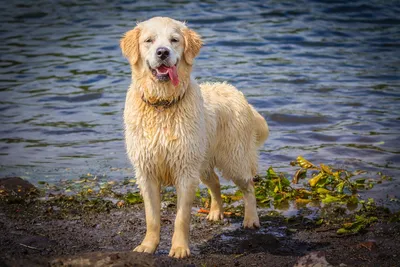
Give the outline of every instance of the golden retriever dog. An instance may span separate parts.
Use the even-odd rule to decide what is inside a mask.
[[[223,220],[223,210],[219,179],[214,170],[219,169],[225,178],[234,182],[243,193],[245,209],[243,227],[256,228],[260,226],[256,208],[253,180],[258,168],[258,147],[262,145],[268,136],[269,130],[266,121],[246,100],[243,94],[233,86],[226,83],[209,83],[199,84],[191,77],[192,65],[202,46],[201,37],[183,23],[166,17],[155,17],[138,24],[135,28],[127,32],[119,43],[123,54],[128,60],[131,68],[132,78],[127,94],[124,113],[125,136],[127,153],[134,166],[138,185],[144,200],[146,220],[146,234],[142,243],[133,250],[139,252],[154,253],[160,241],[160,186],[165,185],[175,185],[177,194],[177,211],[169,256],[177,258],[184,258],[190,256],[189,243],[189,233],[192,203],[200,180],[208,187],[211,193],[211,207],[207,218],[211,221]]]

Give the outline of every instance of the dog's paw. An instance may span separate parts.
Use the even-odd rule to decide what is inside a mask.
[[[248,218],[245,217],[243,223],[243,227],[246,228],[253,229],[260,228],[260,224],[258,216],[254,217]]]
[[[152,253],[150,254],[154,253],[157,247],[157,246],[140,245],[138,246],[132,251],[137,252]]]
[[[224,216],[223,211],[219,210],[210,210],[209,214],[207,216],[207,220],[212,221],[216,221],[223,220]]]
[[[185,258],[190,256],[190,249],[187,247],[174,247],[176,248],[171,248],[169,255],[170,257],[179,258]]]

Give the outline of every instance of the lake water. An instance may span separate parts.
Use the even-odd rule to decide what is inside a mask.
[[[139,21],[155,16],[167,16],[187,21],[188,25],[203,36],[205,45],[196,61],[193,75],[200,81],[228,81],[240,89],[267,120],[272,134],[260,153],[260,172],[264,171],[271,165],[282,171],[293,172],[288,163],[300,154],[315,163],[324,163],[339,167],[368,170],[372,176],[379,170],[394,177],[395,181],[381,185],[369,193],[383,198],[390,193],[399,196],[400,153],[400,3],[395,1],[170,1],[166,3],[149,1],[100,1],[1,1],[0,6],[0,126],[0,176],[17,175],[33,181],[71,179],[87,173],[106,175],[112,179],[122,179],[133,174],[124,150],[122,118],[125,94],[130,81],[130,69],[119,48],[119,38]]]

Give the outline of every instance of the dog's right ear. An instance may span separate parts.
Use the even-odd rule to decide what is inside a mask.
[[[136,64],[139,59],[140,55],[139,48],[139,43],[140,29],[139,27],[135,27],[134,29],[129,31],[125,33],[124,37],[120,40],[120,46],[123,54],[129,61],[132,65]]]

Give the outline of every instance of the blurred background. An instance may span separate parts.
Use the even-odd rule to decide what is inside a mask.
[[[400,1],[166,1],[43,1],[14,0],[0,2],[0,176],[18,175],[35,182],[42,180],[54,182],[60,179],[72,179],[87,173],[106,176],[117,180],[133,176],[133,171],[125,153],[122,117],[126,91],[130,82],[130,69],[119,48],[119,39],[138,22],[156,16],[166,16],[185,21],[204,38],[205,44],[196,62],[193,75],[200,81],[227,81],[236,86],[269,122],[271,134],[260,155],[260,173],[272,166],[279,171],[294,173],[288,163],[300,155],[317,164],[323,163],[352,170],[364,169],[372,176],[379,171],[394,177],[395,181],[375,188],[370,193],[383,197],[390,193],[398,194],[400,181],[400,89]]]

